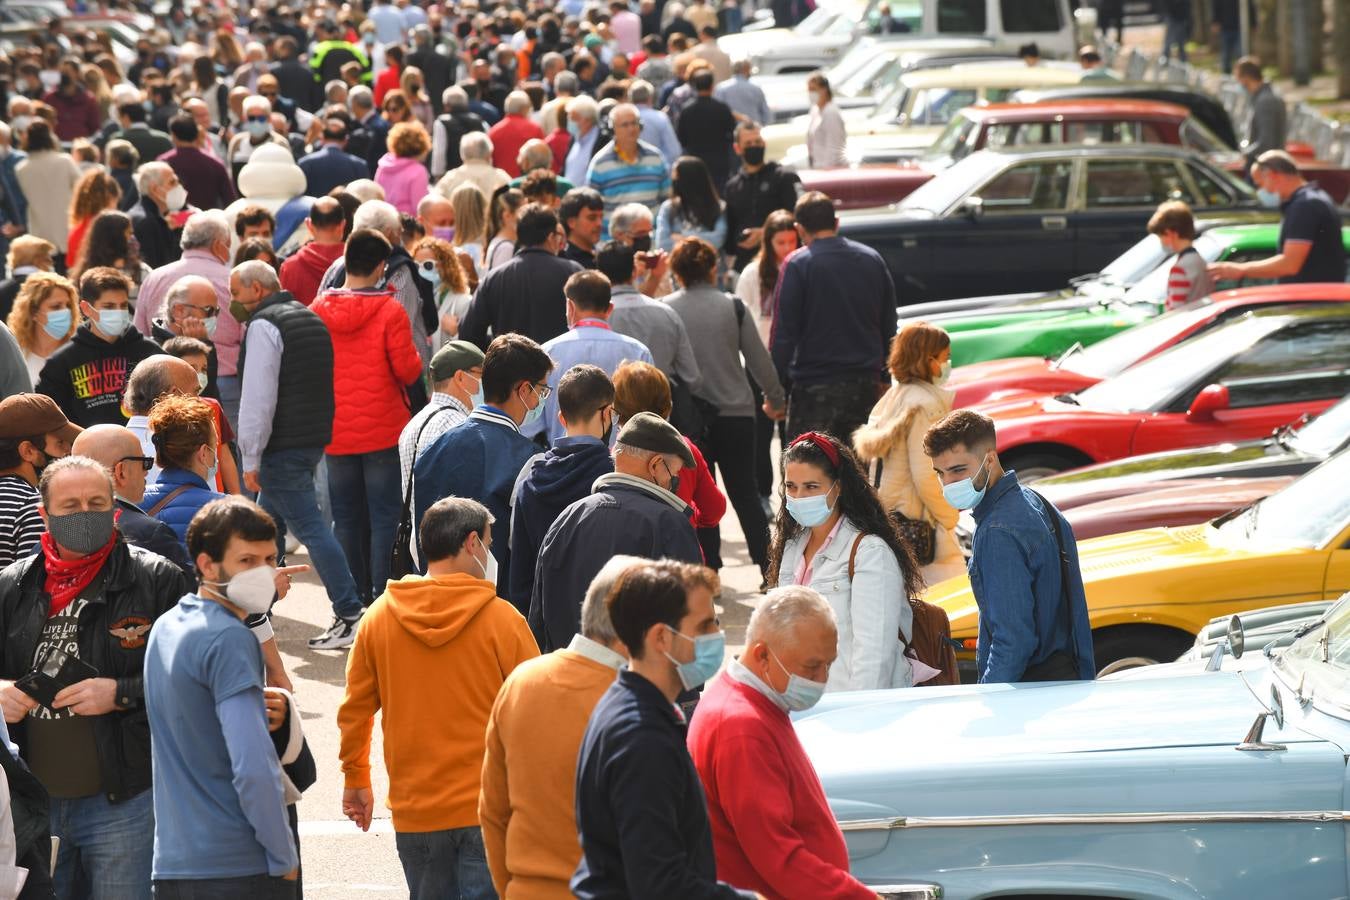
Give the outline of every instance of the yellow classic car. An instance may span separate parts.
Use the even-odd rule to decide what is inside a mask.
[[[1334,599],[1350,589],[1350,450],[1335,456],[1276,494],[1202,525],[1137,531],[1079,542],[1078,547],[1099,674],[1177,658],[1212,618],[1281,604]],[[934,585],[924,598],[943,607],[950,617],[953,637],[963,645],[958,655],[965,679],[972,680],[979,612],[968,580],[964,575]]]

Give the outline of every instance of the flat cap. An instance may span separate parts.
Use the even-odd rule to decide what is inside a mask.
[[[46,395],[34,393],[20,393],[0,401],[0,438],[32,438],[54,433],[68,442],[81,432],[82,428],[70,422],[55,402]]]
[[[434,354],[430,362],[430,373],[433,382],[449,380],[457,371],[474,369],[483,365],[485,355],[482,350],[470,342],[459,340],[455,340],[447,343]]]
[[[686,442],[679,432],[664,419],[650,412],[641,412],[626,421],[617,438],[618,443],[658,453],[678,456],[683,462],[685,466],[692,469],[695,465],[695,460]]]

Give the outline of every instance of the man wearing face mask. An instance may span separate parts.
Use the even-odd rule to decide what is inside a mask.
[[[188,337],[205,343],[209,350],[207,356],[206,383],[201,386],[201,394],[219,400],[217,385],[218,363],[213,343],[222,316],[215,287],[207,278],[197,275],[188,275],[179,279],[166,293],[160,316],[152,320],[152,339],[161,346],[176,337]]]
[[[414,521],[420,521],[426,510],[437,500],[449,496],[474,498],[485,505],[494,518],[492,548],[501,571],[495,578],[499,594],[510,597],[510,497],[519,472],[539,446],[521,433],[522,426],[539,420],[550,392],[546,382],[554,363],[537,343],[520,334],[506,333],[494,339],[484,355],[482,383],[483,399],[464,423],[448,431],[425,449],[413,465]]]
[[[800,180],[795,172],[783,168],[776,162],[765,162],[765,144],[759,122],[746,120],[739,123],[735,130],[734,150],[741,160],[741,168],[728,179],[725,194],[727,225],[727,240],[725,251],[735,256],[733,267],[738,273],[754,258],[761,246],[764,222],[770,213],[780,210],[793,211],[800,189]]]
[[[85,320],[68,343],[59,348],[47,361],[39,374],[36,390],[53,398],[72,422],[85,427],[96,424],[126,424],[127,418],[121,407],[122,395],[129,374],[140,361],[160,352],[158,345],[132,327],[129,297],[131,282],[121,271],[107,267],[96,267],[85,272],[80,279],[80,311]]]
[[[401,433],[399,440],[401,471],[400,491],[406,494],[416,458],[443,434],[464,422],[472,411],[483,403],[483,375],[484,353],[476,346],[465,341],[453,340],[441,347],[432,358],[429,369],[432,392],[429,404],[412,417]]]
[[[138,171],[141,200],[130,212],[134,234],[139,242],[141,259],[152,268],[158,268],[179,260],[181,253],[179,234],[189,214],[186,210],[187,193],[174,171],[166,161],[145,162]]]
[[[582,742],[576,773],[576,817],[583,856],[569,884],[574,896],[587,900],[614,897],[675,897],[700,900],[760,897],[719,881],[707,806],[686,742],[686,720],[674,703],[681,692],[696,689],[718,672],[723,662],[725,637],[719,627],[713,600],[718,587],[715,573],[701,566],[663,560],[638,564],[624,572],[606,602],[613,628],[626,651],[629,663],[596,705]]]
[[[260,898],[293,897],[299,859],[287,816],[281,768],[269,734],[259,642],[242,621],[271,608],[276,574],[276,526],[258,505],[236,496],[204,505],[189,525],[186,544],[202,579],[198,591],[185,593],[154,625],[145,652],[145,704],[149,719],[154,765],[153,878],[156,898],[231,896],[247,891]]]
[[[77,896],[76,884],[93,884],[108,895],[149,900],[153,841],[151,754],[146,732],[144,660],[147,637],[154,622],[191,589],[191,580],[170,560],[128,544],[114,525],[116,507],[112,479],[104,465],[88,457],[73,456],[51,463],[40,478],[41,513],[47,526],[40,552],[0,572],[0,707],[23,756],[51,796],[52,834],[61,840],[54,879],[57,897]],[[45,704],[17,687],[13,681],[45,665],[52,667],[66,659],[55,696],[44,696]]]
[[[28,555],[37,548],[44,526],[39,510],[40,498],[37,487],[42,470],[53,460],[70,454],[72,441],[82,430],[69,422],[52,400],[40,394],[22,393],[0,400],[0,569]]]
[[[521,472],[512,492],[511,537],[512,564],[510,600],[518,609],[528,611],[534,584],[535,564],[546,532],[564,509],[589,495],[597,478],[615,471],[609,444],[613,432],[615,388],[606,371],[594,365],[580,364],[568,368],[559,380],[556,392],[558,415],[565,433],[554,441],[551,449],[530,459]]]
[[[590,495],[567,506],[548,529],[541,545],[528,618],[542,650],[546,652],[566,646],[579,629],[580,605],[589,582],[614,554],[628,554],[649,559],[666,558],[700,564],[703,558],[691,521],[689,506],[676,495],[682,470],[696,467],[687,443],[675,428],[654,413],[641,412],[626,421],[617,438],[614,454],[614,471],[595,480]]]
[[[755,889],[771,898],[812,896],[856,900],[873,900],[878,895],[849,874],[847,847],[816,772],[795,733],[788,713],[811,709],[824,694],[828,672],[838,652],[834,611],[823,597],[809,588],[791,585],[770,591],[750,617],[744,651],[704,692],[688,734],[688,748],[706,795],[719,878]]]
[[[487,725],[495,699],[506,677],[520,664],[539,655],[522,615],[496,595],[493,516],[482,503],[453,496],[434,503],[421,518],[419,532],[428,573],[392,581],[370,609],[357,634],[348,665],[345,695],[338,711],[344,784],[342,812],[364,831],[369,828],[374,811],[369,755],[374,714],[381,712],[395,840],[412,900],[431,900],[449,895],[476,900],[496,897],[485,858],[477,808]],[[427,690],[428,685],[455,685],[453,690]]]
[[[971,410],[955,410],[933,425],[924,436],[924,449],[942,483],[944,496],[953,507],[972,510],[976,526],[969,568],[971,586],[979,609],[977,664],[979,683],[995,683],[1092,679],[1096,673],[1091,632],[1076,543],[1070,525],[1058,511],[1037,492],[1020,484],[1015,471],[1003,471],[997,454],[994,420]]]

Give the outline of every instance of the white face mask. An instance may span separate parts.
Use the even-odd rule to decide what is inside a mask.
[[[475,555],[475,561],[483,571],[483,579],[496,585],[498,578],[498,566],[496,558],[485,545],[480,545],[484,547],[485,555],[485,560],[481,560]]]
[[[246,613],[252,615],[266,613],[271,607],[272,599],[275,595],[275,577],[277,570],[269,564],[248,569],[235,574],[228,582],[214,582],[203,580],[202,585],[211,587]]]
[[[180,185],[176,185],[167,192],[165,199],[166,204],[171,212],[177,212],[183,209],[187,201],[187,194],[185,189]]]

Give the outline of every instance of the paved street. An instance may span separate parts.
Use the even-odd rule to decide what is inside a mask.
[[[274,621],[281,653],[293,680],[302,710],[306,736],[318,764],[319,780],[307,793],[299,805],[305,896],[330,900],[406,896],[407,892],[395,847],[391,822],[384,802],[387,786],[379,724],[375,728],[371,755],[378,812],[369,833],[363,834],[341,815],[342,778],[339,768],[336,711],[343,694],[346,651],[309,651],[305,641],[331,620],[331,611],[318,579],[311,574],[298,579],[291,595],[274,610]],[[729,655],[739,652],[749,614],[758,595],[759,572],[750,564],[733,511],[729,510],[723,525],[724,591],[721,606],[722,621],[728,635]],[[428,686],[428,690],[453,689],[453,685]],[[308,561],[303,552],[294,558],[295,563]]]

